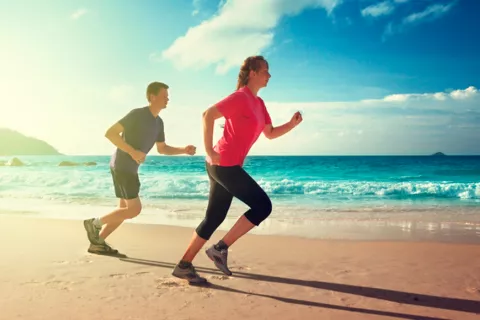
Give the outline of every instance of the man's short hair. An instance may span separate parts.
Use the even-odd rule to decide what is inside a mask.
[[[162,88],[167,89],[170,87],[166,84],[161,82],[153,82],[149,84],[147,88],[146,93],[147,100],[149,100],[149,96],[152,95],[150,94],[157,95]]]

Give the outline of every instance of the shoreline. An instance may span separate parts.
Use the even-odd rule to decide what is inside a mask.
[[[300,217],[279,217],[271,216],[258,227],[249,232],[254,235],[295,237],[306,239],[329,240],[417,242],[417,241],[453,243],[480,244],[480,218],[477,214],[469,218],[460,216],[450,217],[437,215],[432,210],[432,214],[426,215],[422,213],[410,212],[402,216],[365,214],[342,216],[341,212],[316,218]],[[54,206],[44,207],[48,214],[40,212],[24,210],[13,211],[2,209],[0,204],[0,217],[23,218],[47,220],[76,220],[81,226],[81,220],[106,214],[115,207],[106,206]],[[134,219],[125,221],[125,224],[162,226],[167,227],[180,227],[193,231],[202,220],[204,216],[203,211],[193,210],[186,210],[177,212],[164,209],[152,209],[147,207],[139,216]],[[243,207],[232,206],[232,210],[218,230],[224,232],[232,226],[243,212]],[[67,208],[71,211],[66,214]]]
[[[247,235],[229,249],[229,265],[233,273],[230,277],[221,274],[201,250],[194,263],[199,273],[210,281],[208,286],[190,286],[184,281],[172,277],[171,272],[190,240],[192,229],[158,225],[124,224],[107,241],[129,257],[121,259],[90,254],[86,252],[88,241],[82,224],[75,221],[11,217],[0,215],[0,234],[9,241],[0,241],[2,256],[0,260],[0,305],[3,319],[93,319],[193,319],[230,320],[253,319],[383,319],[451,319],[474,320],[480,313],[480,278],[477,271],[480,267],[480,245],[445,243],[415,242],[322,240],[279,236]],[[216,242],[225,233],[219,230],[205,246]]]

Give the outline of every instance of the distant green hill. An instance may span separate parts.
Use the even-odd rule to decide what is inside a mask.
[[[41,140],[34,138],[26,136],[16,131],[4,128],[0,128],[0,156],[35,155],[61,155],[56,149],[47,143]]]

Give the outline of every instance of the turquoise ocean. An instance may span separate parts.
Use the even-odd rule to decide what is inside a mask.
[[[366,238],[371,227],[380,224],[401,235],[416,228],[446,230],[455,225],[470,229],[476,235],[480,237],[480,156],[248,156],[244,167],[271,197],[274,209],[268,221],[260,228],[258,232],[297,234],[319,237],[331,234],[335,228],[340,226],[341,232],[365,233]],[[109,156],[18,156],[25,165],[20,167],[0,166],[0,213],[5,213],[76,219],[105,214],[116,204],[109,168]],[[206,206],[209,187],[203,156],[148,156],[146,162],[140,167],[141,195],[145,210],[135,221],[146,223],[160,223],[194,227],[201,221]],[[222,226],[227,228],[247,207],[235,199],[230,216]],[[81,164],[77,166],[58,166],[61,161],[69,161]],[[96,162],[95,166],[84,166],[84,162]],[[2,157],[6,161],[12,157]]]

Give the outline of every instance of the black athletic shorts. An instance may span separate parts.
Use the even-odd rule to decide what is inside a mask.
[[[120,171],[110,168],[111,173],[114,185],[115,193],[116,197],[119,198],[128,200],[138,198],[140,189],[140,184],[139,177],[137,173],[133,173]]]

